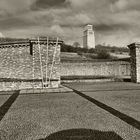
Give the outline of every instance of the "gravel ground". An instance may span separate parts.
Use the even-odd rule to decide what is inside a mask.
[[[34,94],[26,95],[19,95],[15,101],[12,105],[9,110],[0,123],[0,139],[5,140],[30,140],[49,139],[48,135],[49,136],[56,135],[53,133],[60,131],[60,134],[64,136],[66,135],[70,137],[69,139],[76,140],[95,140],[99,139],[104,140],[140,140],[140,131],[132,126],[121,120],[117,117],[113,115],[82,97],[73,92],[69,93],[54,93],[40,94],[32,95]],[[116,84],[113,88],[113,84],[109,85],[109,82],[105,87],[105,84],[101,86],[101,83],[96,85],[90,83],[86,85],[85,83],[80,85],[75,83],[68,85],[79,90],[84,90],[84,93],[105,103],[107,103],[113,107],[115,107],[121,111],[125,110],[119,106],[124,105],[129,108],[135,108],[138,112],[139,106],[139,98],[137,98],[139,95],[136,89],[135,96],[137,99],[137,104],[135,107],[133,99],[131,100],[128,98],[131,94],[124,93],[122,97],[121,96],[120,91],[113,93],[106,91],[105,93],[108,97],[103,96],[103,90],[110,88],[114,90],[118,88]],[[8,96],[0,96],[0,102],[4,103]],[[102,90],[102,92],[97,91],[92,93],[93,90]],[[134,84],[132,88],[138,88]],[[138,118],[134,115],[132,110],[132,116]],[[66,132],[62,130],[68,130],[71,130]],[[119,101],[120,105],[116,106]],[[111,102],[115,102],[113,106]],[[129,101],[133,101],[129,104]],[[75,136],[70,136],[73,134]],[[120,86],[119,82],[118,86]],[[68,133],[72,133],[71,135]],[[127,86],[130,87],[130,85]]]

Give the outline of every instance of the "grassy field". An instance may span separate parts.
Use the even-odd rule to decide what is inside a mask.
[[[116,109],[121,112],[125,113],[139,121],[140,121],[140,112],[139,114],[140,106],[140,88],[138,84],[121,82],[115,82],[113,83],[81,83],[69,84],[70,86],[71,87],[80,91],[86,95],[95,99],[96,99],[101,102]]]
[[[71,53],[61,52],[60,58],[61,56],[61,61],[62,63],[66,62],[73,63],[78,62],[76,63],[87,62],[106,62],[110,61],[108,62],[113,61],[125,61],[129,62],[130,60],[129,56],[127,55],[121,55],[121,57],[117,54],[113,54],[111,55],[115,56],[112,60],[111,58],[109,59],[98,59],[95,57],[96,58],[92,57],[94,58],[88,57],[93,55],[94,57],[94,54],[87,54],[89,53],[82,55],[84,56],[80,55],[76,54],[78,53]]]
[[[140,131],[131,125],[113,115],[104,109],[82,97],[73,92],[69,93],[57,93],[35,94],[19,95],[15,97],[12,104],[7,113],[1,121],[0,124],[0,139],[9,140],[40,140],[38,139],[46,140],[56,140],[55,136],[59,136],[59,139],[84,140],[93,140],[93,139],[97,140],[99,139],[104,140],[108,139],[109,140],[140,140]],[[86,95],[90,96],[91,98],[96,99],[134,118],[140,121],[140,115],[139,110],[140,102],[139,93],[140,89],[138,85],[129,83],[100,83],[96,84],[90,83],[86,83],[78,84],[74,83],[66,85],[78,90],[79,90]],[[9,97],[9,95],[0,95],[1,110],[6,110],[6,106],[3,105]]]

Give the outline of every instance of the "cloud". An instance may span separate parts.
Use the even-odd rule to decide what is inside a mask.
[[[34,1],[36,0],[1,0],[0,3],[0,7],[1,11],[5,12],[10,15],[17,14],[28,11],[30,8],[30,6],[33,2]]]
[[[0,38],[3,38],[4,36],[0,31]]]
[[[67,5],[66,0],[37,0],[32,4],[31,9],[34,10],[44,9],[53,8],[59,8],[63,7]]]
[[[7,18],[3,20],[0,21],[0,29],[3,30],[11,30],[12,28],[12,30],[16,29],[25,28],[31,28],[29,27],[34,26],[37,24],[34,22],[29,20],[25,20],[25,17],[24,19],[17,17],[13,17],[11,18]]]
[[[63,35],[64,33],[63,29],[58,25],[54,25],[49,29],[53,32],[51,33],[57,36],[57,35],[60,36],[58,35]]]
[[[140,8],[140,1],[136,0],[117,0],[115,1],[117,2],[113,3],[112,7],[113,6],[112,8],[115,10],[122,11],[135,10],[140,10],[139,6]]]
[[[81,0],[67,0],[71,5],[72,7],[81,8],[87,5],[89,5],[94,2],[95,2],[95,0],[91,1],[92,0],[85,0],[81,2]]]
[[[127,30],[130,28],[129,25],[125,24],[120,23],[122,24],[119,24],[115,23],[117,24],[114,23],[112,24],[108,25],[110,24],[99,24],[95,25],[95,27],[96,31],[101,32],[107,32],[119,30],[124,30],[122,31]]]
[[[68,28],[75,27],[84,27],[82,26],[88,23],[92,22],[92,21],[88,15],[83,13],[79,13],[77,14],[76,14],[72,16],[68,15],[67,17],[62,20],[58,20],[60,21],[58,22],[60,26],[61,25],[63,27],[68,27],[66,28],[70,27]]]
[[[102,1],[96,0],[62,0],[0,0],[0,31],[4,33],[7,36],[18,37],[18,36],[22,37],[38,35],[56,35],[63,36],[66,41],[70,42],[74,41],[82,42],[83,30],[83,26],[88,23],[93,24],[95,32],[96,38],[97,43],[105,42],[110,44],[125,45],[135,38],[139,38],[140,34],[139,32],[140,28],[140,9],[139,11],[140,3],[138,0],[100,0]],[[75,39],[80,38],[77,40]]]

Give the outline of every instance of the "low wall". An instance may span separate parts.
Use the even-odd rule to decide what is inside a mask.
[[[113,62],[98,62],[82,63],[61,63],[61,71],[60,75],[63,76],[91,76],[89,75],[98,76],[119,76],[121,77],[126,76],[130,76],[130,64],[129,62],[119,61],[115,61]]]
[[[33,82],[35,83],[31,82],[0,82],[0,91],[10,91],[17,90],[28,89],[35,88],[36,89],[41,87],[42,85],[42,83],[40,82]],[[54,89],[56,87],[57,89],[58,85],[58,81],[54,81],[52,82],[51,80],[51,85]]]
[[[32,88],[33,83],[34,83],[36,87],[36,83],[32,82],[26,82],[26,80],[34,81],[32,80],[35,79],[41,79],[40,64],[39,53],[38,45],[34,45],[34,69],[33,68],[33,56],[31,55],[30,54],[30,48],[29,46],[23,47],[15,47],[9,46],[9,48],[0,48],[0,91],[7,90],[12,89],[10,90],[15,90],[28,88]],[[53,45],[49,45],[48,50],[48,55],[49,53],[48,59],[47,72],[48,78],[51,74],[51,86],[58,87],[60,84],[60,45],[57,47],[55,55],[55,62],[53,66],[52,73],[51,72],[52,62],[54,54],[55,46]],[[46,55],[47,51],[46,49],[46,45],[41,45],[41,54],[43,71],[43,75],[44,79],[46,75]],[[38,87],[42,87],[41,85],[41,81],[40,84],[38,81],[37,86]],[[8,81],[8,79],[13,79],[13,81],[11,80]],[[1,80],[4,79],[6,80]]]

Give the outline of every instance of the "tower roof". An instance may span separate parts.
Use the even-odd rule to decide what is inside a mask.
[[[89,30],[93,30],[93,25],[91,24],[86,24],[84,28],[84,31]]]

